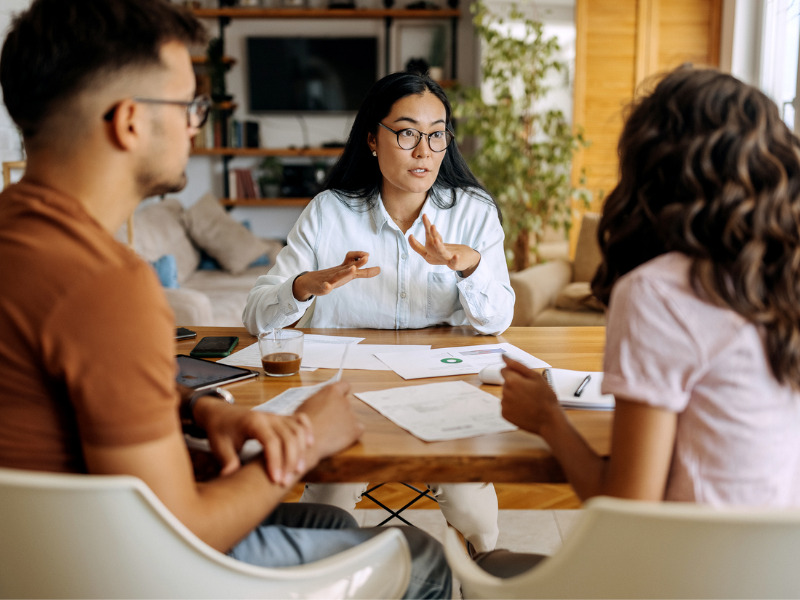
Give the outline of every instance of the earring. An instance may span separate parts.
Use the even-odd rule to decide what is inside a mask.
[[[377,157],[377,153],[374,149],[372,152],[372,156],[375,157]]]

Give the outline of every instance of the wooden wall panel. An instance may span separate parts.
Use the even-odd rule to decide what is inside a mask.
[[[660,40],[657,65],[659,71],[669,70],[685,62],[690,62],[698,66],[719,66],[719,51],[720,1],[671,0],[662,2],[659,8],[660,18],[658,25]]]
[[[610,189],[617,177],[616,145],[622,123],[622,111],[633,92],[635,79],[637,0],[579,0],[576,4],[576,90],[574,122],[583,127],[585,136],[592,144],[579,154],[575,163],[577,175],[581,166],[585,167],[588,188],[598,197],[600,190]],[[596,198],[594,209],[600,209]]]
[[[576,62],[574,122],[583,128],[591,146],[579,154],[574,163],[574,178],[576,182],[582,166],[586,170],[586,186],[596,195],[591,210],[599,211],[602,207],[601,195],[608,193],[616,184],[618,173],[616,146],[622,127],[626,108],[634,97],[638,85],[651,76],[667,71],[685,62],[713,66],[718,66],[721,18],[721,0],[576,0]]]

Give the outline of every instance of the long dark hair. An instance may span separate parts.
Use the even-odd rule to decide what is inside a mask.
[[[322,188],[334,190],[342,202],[353,208],[362,207],[366,209],[371,208],[377,200],[381,187],[382,177],[377,161],[372,155],[367,144],[368,133],[377,135],[378,123],[384,119],[398,100],[410,95],[419,95],[427,91],[436,96],[444,105],[446,112],[446,127],[452,130],[450,103],[441,86],[427,75],[416,72],[398,72],[386,76],[375,83],[368,92],[356,116],[342,155],[330,172]],[[447,149],[434,186],[430,192],[433,203],[442,208],[450,208],[456,203],[456,190],[482,190],[487,198],[495,201],[477,180],[468,167],[454,139]],[[442,193],[443,189],[449,191],[446,198]]]
[[[621,276],[654,257],[674,250],[691,257],[691,283],[696,292],[711,302],[732,309],[763,330],[769,365],[777,380],[800,390],[800,143],[782,121],[775,104],[755,88],[716,70],[681,67],[665,76],[653,91],[634,105],[619,141],[620,181],[607,198],[597,233],[603,259],[592,283],[593,293],[607,305],[614,284]]]

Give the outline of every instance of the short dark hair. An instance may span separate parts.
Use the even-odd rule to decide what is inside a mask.
[[[204,28],[188,10],[163,0],[34,0],[29,9],[14,17],[0,57],[0,81],[7,110],[26,138],[35,136],[41,122],[55,105],[81,91],[97,76],[124,68],[160,64],[160,48],[168,41],[179,41],[187,44],[202,43],[206,35]]]
[[[377,135],[378,123],[388,115],[396,102],[405,97],[430,92],[443,103],[446,113],[446,127],[452,131],[451,115],[452,111],[448,97],[440,85],[426,74],[406,71],[389,74],[375,83],[368,92],[356,116],[341,158],[332,169],[323,188],[335,190],[342,200],[350,206],[355,207],[354,200],[366,207],[373,206],[380,191],[382,176],[377,162],[371,154],[367,145],[367,133]],[[452,207],[455,203],[457,189],[474,189],[483,191],[482,199],[492,197],[477,180],[468,167],[454,139],[446,151],[435,185],[450,191],[449,198],[439,197],[433,189],[432,200],[442,208]]]

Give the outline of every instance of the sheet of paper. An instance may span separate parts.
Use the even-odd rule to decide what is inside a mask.
[[[331,336],[312,334],[305,334],[304,339],[304,353],[301,369],[305,371],[314,371],[317,367],[308,365],[306,357],[309,351],[313,354],[319,352],[324,354],[326,350],[337,350],[332,345],[340,345],[357,344],[366,338],[361,337]],[[257,368],[262,367],[258,343],[254,343],[218,361],[224,364]],[[338,348],[338,355],[341,359],[341,348]],[[339,368],[339,362],[333,368]]]
[[[251,409],[266,412],[282,415],[288,415],[293,414],[300,405],[308,398],[324,387],[340,379],[338,374],[328,380],[315,385],[290,388],[281,393],[269,400]]]
[[[348,344],[344,365],[344,369],[377,370],[392,370],[383,362],[377,358],[374,354],[390,354],[402,352],[413,352],[426,351],[430,349],[430,345],[383,345],[361,344]],[[345,345],[316,344],[314,345],[304,345],[304,354],[302,362],[303,366],[319,368],[339,368],[342,363],[342,357],[345,350]]]
[[[404,379],[414,379],[432,377],[461,375],[477,373],[486,365],[502,363],[502,356],[506,355],[524,364],[530,368],[539,368],[550,367],[547,363],[509,343],[492,344],[435,349],[425,352],[399,352],[388,354],[378,354],[377,357]]]
[[[545,377],[548,382],[555,392],[561,405],[567,408],[579,408],[601,410],[612,410],[615,406],[615,397],[611,394],[601,394],[600,390],[603,379],[603,372],[592,372],[550,368],[545,371]],[[580,388],[588,376],[589,380],[582,387],[579,397],[574,394]]]
[[[339,380],[341,376],[341,371],[328,380],[315,385],[291,388],[281,393],[269,400],[251,409],[266,412],[282,415],[292,415],[305,400],[318,391],[329,384]],[[240,457],[243,461],[252,459],[263,451],[263,447],[259,441],[251,438],[246,441],[240,451]],[[185,438],[189,448],[206,452],[211,452],[208,438],[195,438],[185,433]]]
[[[515,430],[515,426],[501,417],[500,399],[464,381],[453,381],[395,388],[354,394],[359,398],[399,426],[425,441],[438,441],[472,437]]]

